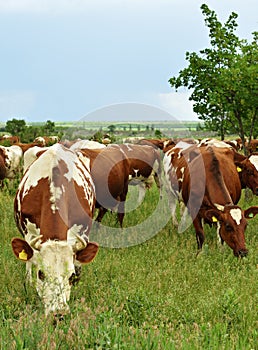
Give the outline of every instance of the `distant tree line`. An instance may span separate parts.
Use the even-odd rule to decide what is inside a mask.
[[[5,126],[1,130],[2,133],[8,133],[12,135],[19,136],[21,142],[25,142],[28,143],[33,141],[36,137],[40,136],[44,136],[57,135],[61,138],[62,134],[62,132],[56,128],[55,123],[49,120],[47,120],[44,124],[36,126],[28,125],[27,125],[25,121],[26,120],[13,118],[13,119],[7,121]]]

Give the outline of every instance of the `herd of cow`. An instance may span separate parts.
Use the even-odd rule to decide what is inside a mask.
[[[59,142],[49,147],[33,143],[28,145],[19,143],[8,147],[0,146],[0,179],[13,178],[23,160],[23,172],[14,201],[14,215],[17,226],[23,238],[12,238],[12,248],[16,257],[26,263],[27,279],[32,280],[32,264],[36,268],[36,289],[44,304],[46,314],[53,312],[56,318],[69,310],[68,303],[72,284],[79,279],[82,264],[91,262],[98,250],[98,244],[88,241],[95,209],[99,211],[96,220],[100,222],[107,210],[116,208],[119,223],[122,228],[125,209],[125,203],[129,185],[139,185],[144,190],[155,182],[159,189],[164,186],[169,194],[169,203],[174,224],[177,225],[175,213],[177,202],[183,203],[184,211],[183,217],[189,214],[195,228],[198,250],[202,248],[204,241],[203,223],[216,226],[221,242],[226,242],[236,257],[246,256],[248,252],[245,243],[245,232],[247,225],[247,220],[253,218],[258,212],[258,205],[244,210],[238,205],[242,188],[250,188],[254,194],[258,196],[258,156],[255,152],[249,157],[242,155],[233,146],[218,140],[208,139],[199,142],[192,140],[150,140],[142,139],[136,144],[111,144],[107,146],[94,141],[82,140],[75,142]]]

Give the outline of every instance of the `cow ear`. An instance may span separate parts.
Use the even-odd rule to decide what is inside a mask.
[[[258,215],[258,206],[253,206],[249,208],[244,211],[244,214],[245,218],[250,219],[254,218],[257,213]]]
[[[93,242],[89,242],[85,248],[81,250],[76,253],[76,260],[77,260],[82,263],[88,263],[92,261],[96,255],[98,251],[99,247],[97,243]]]
[[[220,214],[219,210],[214,209],[210,209],[205,212],[205,218],[209,221],[207,222],[214,223],[215,223],[219,221],[222,221],[221,212]]]
[[[25,240],[18,238],[13,238],[11,242],[13,251],[16,257],[21,260],[26,262],[27,261],[31,259],[33,255],[33,250],[30,246]]]

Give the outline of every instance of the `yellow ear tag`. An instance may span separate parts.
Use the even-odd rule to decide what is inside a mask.
[[[212,216],[212,222],[217,222],[218,221],[216,217],[214,216]]]
[[[242,169],[239,167],[237,167],[237,171],[240,172],[242,172]]]
[[[22,250],[19,254],[19,259],[27,261],[27,256],[28,256],[26,252],[24,251],[26,250]]]

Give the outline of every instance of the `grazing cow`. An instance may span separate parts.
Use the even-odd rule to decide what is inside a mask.
[[[171,163],[169,163],[169,153],[166,157],[165,166],[165,172],[166,176],[171,183],[172,189],[175,184],[181,193],[183,202],[187,207],[192,219],[196,234],[197,244],[199,250],[201,250],[204,240],[204,232],[202,224],[202,219],[211,224],[217,222],[218,232],[222,242],[226,242],[233,251],[235,256],[245,256],[248,252],[245,246],[245,239],[244,234],[247,224],[246,218],[253,218],[258,212],[258,207],[251,207],[246,210],[242,210],[239,206],[235,205],[231,195],[235,197],[235,201],[240,196],[234,187],[237,186],[238,192],[242,192],[239,177],[234,162],[227,159],[227,157],[221,157],[221,154],[216,154],[216,148],[209,147],[201,149],[194,147],[189,147],[183,156],[183,150],[181,150],[181,156],[173,158],[173,150],[170,151]],[[230,188],[226,187],[230,184]]]
[[[235,165],[237,169],[241,184],[242,189],[249,188],[252,190],[253,194],[258,195],[258,171],[252,163],[249,158],[239,153],[232,147],[224,142],[213,139],[209,139],[209,142],[203,142],[198,145],[201,151],[206,148],[207,144],[211,146],[217,154],[221,153],[222,157],[230,157],[231,161],[233,159]],[[229,183],[230,186],[230,180],[226,179]],[[236,203],[238,202],[233,202]]]
[[[2,162],[1,160],[2,166],[4,163],[5,171],[5,177],[9,179],[11,179],[15,178],[15,175],[20,172],[21,167],[21,163],[23,155],[23,151],[20,147],[16,145],[13,145],[8,147],[2,146],[0,146],[0,158],[2,158]]]
[[[252,190],[253,194],[258,195],[258,171],[254,163],[255,159],[255,154],[252,158],[252,156],[247,157],[237,152],[234,152],[234,162],[237,168],[237,169],[241,183],[242,189],[246,188],[250,188]]]
[[[70,149],[76,151],[74,150],[87,149],[99,149],[106,148],[106,146],[105,145],[100,143],[96,141],[90,140],[84,139],[86,140],[79,140],[74,143],[70,146]]]
[[[4,135],[0,137],[0,144],[11,145],[15,144],[20,142],[20,138],[17,136]]]
[[[88,236],[91,228],[93,212],[95,204],[95,194],[93,182],[88,169],[73,152],[59,144],[55,144],[42,154],[28,169],[21,181],[17,191],[14,203],[15,220],[18,228],[25,239],[17,238],[12,238],[12,248],[16,257],[27,264],[27,275],[31,280],[32,274],[32,263],[36,269],[36,289],[44,304],[46,314],[52,312],[57,316],[62,315],[69,310],[68,303],[70,295],[71,285],[79,276],[81,264],[90,262],[95,256],[98,250],[98,244],[89,241]]]
[[[38,136],[40,137],[36,137],[33,142],[39,145],[44,146],[50,146],[58,142],[59,142],[59,137],[57,136]]]
[[[78,155],[84,162],[88,163],[88,159],[90,159],[90,163],[91,173],[96,190],[96,208],[99,208],[99,212],[96,220],[100,222],[108,209],[112,209],[117,208],[118,212],[118,220],[122,228],[124,216],[126,195],[128,191],[128,185],[130,169],[130,163],[126,155],[120,147],[106,147],[102,149],[84,149],[76,151]]]
[[[121,148],[126,155],[130,162],[130,166],[129,185],[139,185],[139,202],[144,198],[145,190],[150,188],[155,180],[155,182],[159,190],[161,189],[161,182],[160,182],[162,170],[160,152],[152,146],[147,145],[129,144],[123,144],[119,145],[112,145],[112,147],[116,147]]]

